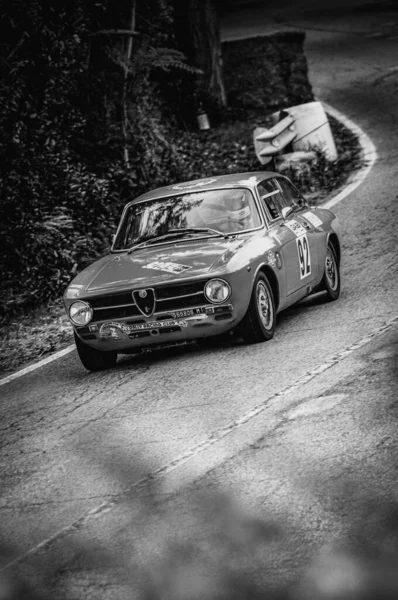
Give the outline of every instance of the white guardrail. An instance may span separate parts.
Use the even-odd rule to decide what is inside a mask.
[[[336,148],[326,113],[321,103],[316,101],[291,107],[282,111],[275,112],[271,115],[274,125],[269,129],[262,127],[255,128],[253,136],[255,151],[259,161],[263,164],[270,162],[277,154],[281,153],[290,143],[294,152],[307,152],[316,147],[321,148],[329,160],[335,160],[337,156]]]
[[[266,164],[271,161],[274,156],[285,148],[289,144],[293,141],[296,136],[295,125],[295,121],[293,117],[288,115],[276,124],[270,129],[259,127],[255,128],[253,135],[255,151],[258,158],[261,164]]]

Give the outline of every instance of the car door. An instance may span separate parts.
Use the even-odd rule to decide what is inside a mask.
[[[263,207],[267,216],[269,224],[269,233],[280,244],[285,274],[286,292],[287,296],[296,292],[307,285],[312,280],[311,259],[308,242],[306,237],[307,231],[305,227],[295,219],[293,213],[286,218],[282,214],[283,209],[288,207],[288,204],[276,182],[275,178],[271,178],[259,183],[257,189]]]
[[[281,190],[283,196],[288,207],[294,209],[290,219],[300,224],[306,231],[300,234],[296,240],[300,266],[300,278],[304,286],[317,279],[319,262],[318,258],[319,254],[319,247],[323,242],[323,235],[321,230],[316,227],[316,220],[309,220],[305,215],[309,213],[309,208],[304,198],[290,180],[282,176],[277,176],[276,181]]]

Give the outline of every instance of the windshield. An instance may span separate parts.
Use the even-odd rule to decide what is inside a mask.
[[[226,189],[197,192],[147,201],[131,205],[125,214],[113,246],[113,250],[122,250],[144,241],[166,235],[170,232],[192,228],[208,228],[216,231],[209,231],[208,235],[213,235],[217,233],[230,234],[252,229],[259,227],[261,222],[255,202],[251,191],[245,188],[231,188]],[[206,232],[199,232],[187,231],[186,235],[207,235]],[[166,240],[159,239],[159,243]]]

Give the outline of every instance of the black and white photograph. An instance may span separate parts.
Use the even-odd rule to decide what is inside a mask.
[[[395,600],[398,595],[398,0],[70,0],[3,0],[0,13],[0,600]]]

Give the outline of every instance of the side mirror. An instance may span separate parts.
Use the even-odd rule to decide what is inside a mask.
[[[289,215],[293,214],[294,211],[292,207],[283,207],[281,213],[282,211],[282,217],[286,219]]]

